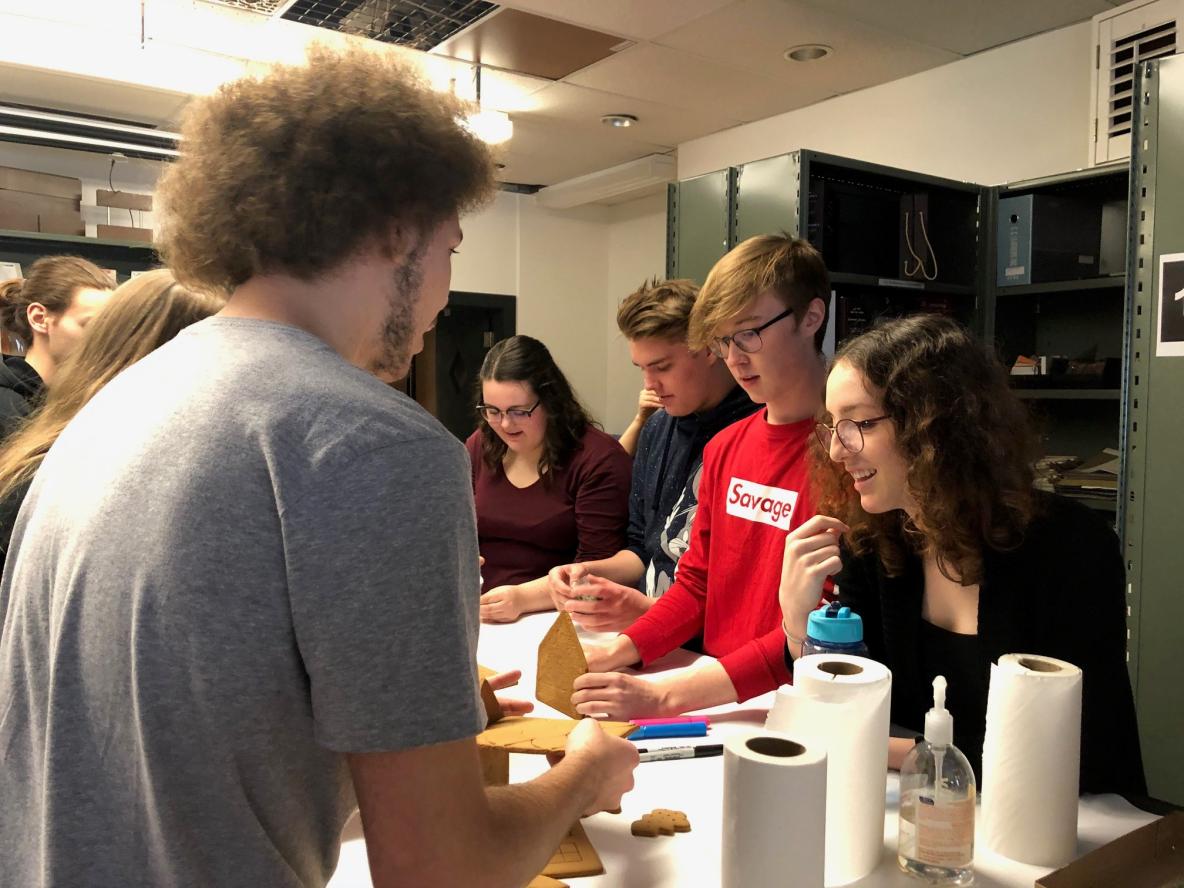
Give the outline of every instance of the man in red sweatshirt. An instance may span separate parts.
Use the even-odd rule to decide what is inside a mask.
[[[673,585],[649,610],[607,646],[586,650],[590,672],[576,680],[573,701],[579,712],[615,718],[670,715],[743,700],[771,690],[790,679],[777,596],[785,535],[814,514],[807,483],[807,449],[822,401],[826,367],[820,349],[828,321],[829,277],[820,254],[806,241],[765,234],[746,240],[723,257],[708,275],[690,316],[690,347],[708,347],[725,360],[733,376],[762,410],[722,430],[705,448],[698,511],[689,548],[680,561]],[[667,679],[652,681],[614,671],[629,665],[648,664],[701,633],[705,651],[718,661]]]

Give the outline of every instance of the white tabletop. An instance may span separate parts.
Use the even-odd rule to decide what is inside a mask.
[[[584,820],[584,826],[605,867],[606,875],[569,880],[578,888],[608,886],[639,888],[706,886],[719,884],[723,758],[647,762],[635,770],[635,789],[623,799],[621,815],[599,814]],[[511,625],[482,626],[478,662],[496,670],[522,669],[524,678],[518,687],[503,693],[533,699],[537,645],[555,618],[554,613],[530,615]],[[1083,854],[1157,818],[1113,795],[1083,797],[1079,807],[1078,854]],[[883,858],[877,870],[853,885],[863,888],[915,888],[922,883],[901,873],[896,866],[897,812],[897,775],[888,774]],[[975,855],[976,885],[988,888],[1028,888],[1049,869],[1017,863],[986,850],[979,841]],[[720,742],[725,735],[763,727],[773,693],[745,702],[703,711],[711,717],[710,742]],[[329,888],[371,888],[364,843],[356,817],[345,830],[338,868]],[[687,812],[693,831],[671,837],[639,838],[630,834],[630,823],[658,806]],[[547,766],[542,756],[512,755],[511,782],[529,780]],[[678,650],[646,670],[644,676],[655,676],[692,665],[699,657]],[[647,748],[703,741],[669,740],[644,742]],[[536,701],[535,716],[560,715]],[[595,641],[597,637],[581,631],[583,639]]]

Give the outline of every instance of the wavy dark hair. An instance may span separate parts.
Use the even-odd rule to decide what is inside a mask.
[[[481,401],[481,384],[486,381],[527,383],[535,392],[545,412],[547,420],[543,451],[539,459],[538,470],[545,480],[550,471],[564,465],[582,440],[589,426],[597,425],[582,404],[545,345],[538,340],[526,335],[516,335],[496,343],[486,355],[479,372],[476,400]],[[491,468],[500,465],[508,447],[482,416],[480,424],[484,462]]]
[[[981,582],[984,550],[1009,550],[1019,544],[1037,506],[1032,487],[1037,440],[1028,411],[1008,386],[1008,374],[991,351],[954,320],[936,315],[919,315],[887,322],[845,343],[835,356],[835,363],[845,362],[861,373],[869,390],[879,395],[895,429],[896,443],[908,465],[907,485],[918,507],[915,520],[899,511],[870,515],[863,510],[849,474],[814,441],[811,451],[813,484],[820,512],[838,517],[851,527],[846,541],[857,555],[874,549],[889,575],[901,575],[908,554],[933,550],[943,576],[966,585]]]

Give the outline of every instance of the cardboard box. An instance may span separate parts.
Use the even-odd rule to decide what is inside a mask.
[[[70,199],[77,202],[81,200],[82,192],[80,179],[0,166],[0,189],[26,192],[64,199]]]
[[[1034,888],[1154,888],[1179,888],[1184,885],[1184,812],[1176,812],[1119,838],[1038,880]]]
[[[83,236],[85,235],[85,225],[79,213],[43,213],[38,216],[39,221],[38,230],[43,233]]]
[[[64,198],[26,192],[0,189],[0,208],[24,210],[38,214],[71,214],[80,215],[80,200],[71,198]]]
[[[98,238],[148,243],[152,242],[153,231],[150,229],[125,226],[98,224],[97,229]]]
[[[0,230],[30,231],[35,232],[39,230],[39,218],[37,213],[17,208],[10,208],[0,203]]]
[[[153,209],[153,195],[121,191],[112,191],[104,189],[96,189],[96,206],[103,207],[148,211]]]

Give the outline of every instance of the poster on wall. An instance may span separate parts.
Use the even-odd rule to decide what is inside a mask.
[[[1184,253],[1161,254],[1159,274],[1159,305],[1155,356],[1184,356]]]

